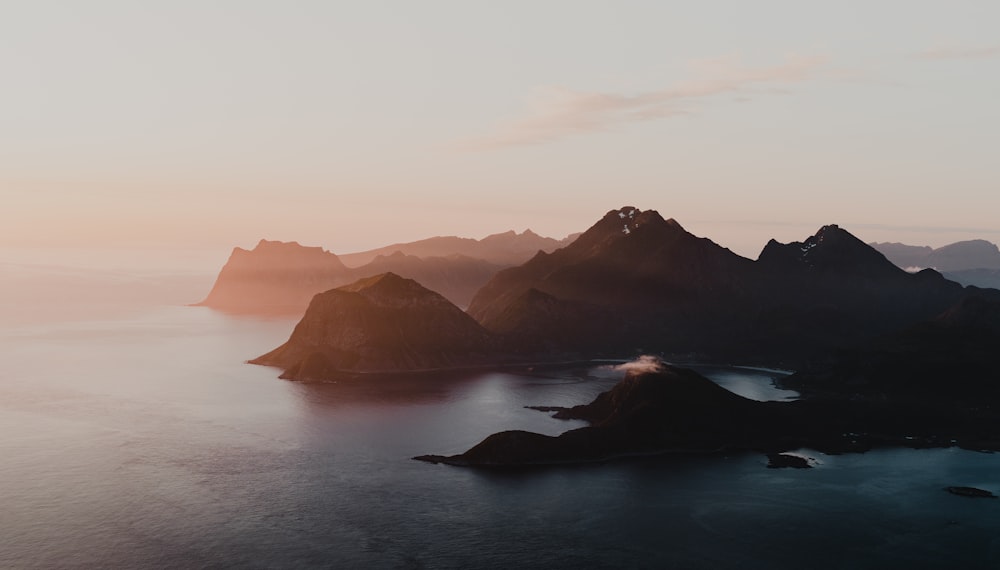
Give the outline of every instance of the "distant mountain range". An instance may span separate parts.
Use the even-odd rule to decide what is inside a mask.
[[[970,240],[953,243],[936,249],[926,246],[916,246],[886,242],[869,244],[874,248],[886,256],[890,261],[903,268],[917,267],[922,268],[930,267],[942,272],[959,271],[971,269],[1000,269],[1000,249],[994,244],[985,240]]]
[[[490,235],[479,240],[452,236],[434,237],[407,243],[399,243],[367,251],[340,255],[340,259],[349,267],[359,267],[369,263],[379,256],[393,255],[398,252],[411,256],[422,258],[429,257],[447,257],[456,255],[480,259],[493,264],[507,266],[523,263],[540,251],[552,251],[569,244],[580,234],[573,234],[561,240],[540,236],[529,229],[519,234],[513,231]]]
[[[397,244],[365,252],[338,256],[319,247],[306,247],[294,242],[260,241],[253,250],[235,248],[206,298],[197,304],[228,312],[269,315],[301,315],[315,294],[368,277],[388,272],[412,279],[439,293],[460,307],[467,307],[475,292],[502,268],[522,262],[541,250],[553,250],[571,241],[575,236],[560,240],[540,236],[527,230],[519,234],[512,231],[488,236],[481,240],[453,237],[437,237],[410,243]]]
[[[898,243],[875,243],[869,244],[898,266],[910,270],[929,267],[941,272],[948,278],[964,285],[993,288],[1000,288],[1000,247],[982,239],[956,242],[936,249],[925,246],[915,246]]]

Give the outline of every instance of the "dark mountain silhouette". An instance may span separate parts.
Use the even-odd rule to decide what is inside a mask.
[[[656,212],[627,207],[611,211],[568,246],[548,254],[540,253],[524,264],[498,272],[474,297],[468,312],[488,329],[525,338],[542,339],[568,350],[592,351],[596,345],[620,354],[645,350],[701,354],[712,357],[770,361],[799,358],[805,354],[845,345],[933,316],[959,300],[963,288],[930,270],[912,276],[895,266],[881,254],[836,225],[826,226],[803,242],[784,244],[771,240],[756,262],[739,256],[705,238],[693,236],[672,219],[665,220]]]
[[[665,220],[655,211],[643,211],[628,207],[610,212],[568,246],[548,254],[540,253],[523,265],[501,271],[475,295],[468,312],[487,328],[500,331],[515,329],[510,323],[519,323],[520,330],[552,329],[553,325],[549,312],[516,311],[518,303],[526,305],[524,296],[533,290],[550,298],[549,305],[554,306],[556,301],[574,306],[577,318],[589,318],[598,323],[603,332],[598,340],[610,349],[644,346],[646,342],[660,340],[695,345],[697,338],[715,332],[729,321],[746,293],[743,276],[749,274],[753,263],[708,240],[688,233],[674,220]],[[596,339],[581,336],[570,343],[584,346]]]
[[[938,248],[911,246],[898,243],[872,243],[872,247],[880,251],[895,264],[904,268],[933,268],[943,273],[957,272],[975,269],[1000,270],[1000,248],[988,241],[979,239],[957,242]]]
[[[773,351],[768,347],[781,346],[792,354],[804,355],[844,346],[932,317],[958,301],[965,294],[963,288],[930,269],[911,274],[894,265],[880,253],[837,225],[827,225],[803,242],[781,244],[773,240],[766,245],[757,261],[754,296],[760,309],[751,324],[744,346],[765,354]]]
[[[470,317],[440,295],[411,280],[388,272],[316,295],[287,342],[276,349],[251,361],[251,363],[282,367],[287,370],[281,377],[300,380],[325,379],[342,372],[389,372],[458,367],[481,364],[496,353],[493,337]]]
[[[419,257],[445,257],[453,255],[460,255],[484,260],[493,264],[508,266],[522,263],[540,251],[550,251],[566,245],[574,239],[575,234],[561,240],[540,236],[528,229],[519,234],[512,231],[491,235],[479,240],[452,236],[439,236],[407,243],[399,243],[367,251],[341,255],[342,262],[352,267],[360,267],[372,261],[380,255],[391,255],[397,252]]]
[[[236,247],[219,274],[215,283],[207,297],[197,304],[228,312],[262,314],[300,314],[315,294],[343,283],[349,270],[336,255],[320,248],[302,246],[295,242],[282,242],[261,240],[252,251]]]
[[[587,420],[591,426],[570,430],[556,437],[523,431],[504,431],[492,435],[462,454],[452,456],[424,455],[413,459],[461,466],[502,467],[597,461],[626,456],[671,453],[725,453],[755,451],[771,455],[781,452],[806,447],[825,452],[864,451],[878,444],[917,447],[961,445],[987,449],[1000,449],[996,411],[971,416],[961,410],[884,403],[859,403],[844,399],[814,399],[792,402],[757,402],[735,395],[693,371],[660,364],[656,369],[630,370],[612,390],[600,394],[592,403],[571,408],[544,408],[558,411],[556,417]]]

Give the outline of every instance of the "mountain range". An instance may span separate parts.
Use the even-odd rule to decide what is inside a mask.
[[[392,370],[405,370],[409,361],[415,367],[488,365],[492,363],[566,360],[624,356],[652,352],[721,361],[739,361],[795,366],[836,349],[849,347],[938,315],[967,296],[969,291],[929,269],[913,274],[900,269],[871,247],[836,225],[827,225],[800,243],[768,242],[757,260],[743,258],[705,238],[695,237],[673,219],[664,219],[655,211],[626,207],[609,212],[571,243],[550,253],[540,252],[521,265],[500,270],[481,287],[472,299],[463,325],[451,316],[462,312],[457,307],[430,300],[430,291],[408,297],[407,308],[426,303],[424,317],[438,324],[437,329],[413,330],[396,341],[416,347],[429,340],[470,336],[466,323],[473,322],[482,330],[473,336],[489,339],[471,349],[469,359],[401,357],[384,346]],[[331,363],[327,373],[385,370],[372,365],[378,358],[349,358],[341,352],[356,353],[359,348],[330,342],[331,329],[362,338],[377,337],[384,321],[393,319],[391,308],[367,308],[334,291],[314,300],[300,323],[304,330],[292,335],[282,352],[295,357],[279,358],[273,354],[257,361],[285,367],[287,377],[297,378],[296,366],[314,351]],[[364,291],[370,279],[339,290]],[[367,311],[368,316],[348,319],[344,315]],[[385,273],[383,278],[398,280],[400,276]],[[411,318],[400,313],[401,322]]]
[[[939,248],[933,248],[926,246],[915,246],[892,242],[872,242],[871,246],[886,256],[891,261],[902,268],[933,268],[942,272],[961,271],[971,269],[1000,269],[1000,248],[988,241],[980,239],[956,242]]]
[[[365,278],[388,272],[413,279],[444,296],[459,307],[467,307],[475,292],[502,268],[522,262],[539,251],[555,249],[571,241],[575,236],[560,240],[540,236],[527,230],[519,234],[512,231],[488,236],[480,240],[454,237],[436,237],[409,243],[398,244],[364,252],[339,256],[318,247],[306,247],[293,242],[260,241],[251,251],[236,247],[220,273],[211,291],[198,305],[232,313],[300,316],[315,294]]]
[[[479,240],[452,236],[439,236],[406,243],[398,243],[366,251],[340,255],[341,260],[350,267],[359,267],[369,263],[379,256],[392,255],[400,251],[406,255],[420,257],[445,257],[457,255],[480,259],[496,265],[519,265],[540,251],[552,251],[566,245],[574,240],[578,234],[573,234],[561,240],[538,235],[529,229],[519,233],[512,230],[503,233],[493,234]]]
[[[1000,288],[1000,249],[994,244],[985,240],[970,240],[953,243],[939,248],[931,248],[927,246],[916,246],[887,242],[869,244],[882,253],[899,267],[910,270],[930,267],[940,271],[947,278],[964,285],[971,285],[987,288]]]
[[[623,455],[675,452],[759,451],[772,454],[805,446],[828,452],[863,451],[877,445],[946,446],[999,450],[1000,384],[994,361],[1000,342],[1000,290],[960,286],[931,268],[909,273],[837,225],[826,225],[802,241],[783,244],[771,239],[755,261],[740,256],[652,211],[628,207],[610,211],[571,243],[549,253],[541,251],[522,264],[497,271],[473,296],[467,312],[417,281],[387,272],[316,294],[286,343],[250,362],[283,368],[282,379],[324,381],[351,377],[537,364],[651,353],[718,362],[738,360],[798,369],[782,382],[804,394],[800,402],[752,402],[724,390],[696,373],[659,364],[654,369],[628,374],[617,386],[591,403],[557,411],[557,417],[587,420],[591,425],[553,437],[522,431],[497,432],[461,455],[425,455],[415,459],[456,465],[505,466],[603,460]],[[294,246],[285,272],[297,272],[306,257],[336,266],[328,252]],[[373,263],[407,259],[407,254],[377,257]],[[264,243],[264,248],[278,251],[291,246]],[[792,460],[771,457],[776,466]]]

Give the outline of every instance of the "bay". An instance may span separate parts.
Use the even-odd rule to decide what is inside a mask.
[[[569,406],[586,402],[615,383],[622,373],[606,365],[532,374],[483,373],[412,379],[394,377],[308,386],[277,379],[278,370],[244,363],[286,340],[295,321],[231,317],[198,307],[153,307],[114,318],[9,325],[0,330],[0,502],[0,568],[145,567],[208,568],[345,567],[408,568],[526,567],[879,568],[884,566],[994,568],[1000,560],[1000,518],[996,501],[957,497],[942,491],[947,485],[970,485],[1000,491],[1000,457],[960,450],[877,450],[861,455],[828,456],[802,449],[818,461],[812,470],[769,470],[763,456],[671,457],[509,472],[470,470],[411,461],[413,455],[459,453],[496,431],[521,428],[553,435],[584,424],[554,419],[526,405]],[[695,367],[733,391],[763,400],[795,396],[772,387],[773,372],[726,367]]]

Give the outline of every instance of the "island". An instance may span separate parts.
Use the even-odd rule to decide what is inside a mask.
[[[726,454],[740,452],[756,452],[768,455],[773,466],[808,467],[808,460],[782,453],[806,447],[824,453],[864,452],[874,447],[901,446],[915,448],[961,446],[1000,451],[1000,439],[985,434],[1000,434],[1000,416],[995,413],[971,415],[959,407],[933,407],[924,402],[853,401],[845,398],[811,398],[788,402],[764,402],[749,400],[728,391],[694,371],[658,362],[646,368],[628,370],[621,381],[589,403],[569,408],[547,407],[558,418],[587,420],[591,425],[552,436],[517,430],[494,433],[464,453],[450,456],[420,455],[415,460],[459,466],[500,468],[602,461],[629,456],[669,454]]]

